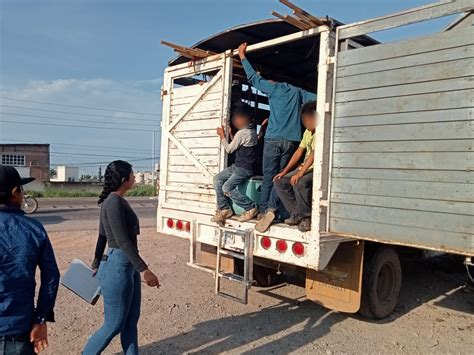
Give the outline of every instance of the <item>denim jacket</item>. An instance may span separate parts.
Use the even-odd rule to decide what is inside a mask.
[[[46,232],[41,223],[24,215],[21,210],[13,209],[6,206],[0,205],[0,336],[28,335],[33,323],[41,323],[54,320],[53,310],[59,283],[59,273],[52,247]],[[34,301],[36,284],[35,277],[37,265],[40,269],[41,275],[41,284],[36,305]]]

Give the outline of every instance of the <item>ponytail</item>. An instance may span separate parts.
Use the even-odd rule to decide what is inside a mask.
[[[98,204],[100,204],[113,192],[117,191],[125,181],[128,181],[132,170],[132,166],[127,161],[117,160],[110,163],[107,167],[105,171],[104,178],[104,183],[103,188],[99,196]]]

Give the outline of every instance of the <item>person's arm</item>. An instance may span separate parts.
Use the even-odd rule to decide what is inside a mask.
[[[248,80],[252,85],[254,87],[259,90],[265,94],[270,95],[273,91],[276,84],[262,78],[254,69],[246,57],[246,53],[247,43],[242,43],[238,49],[240,59]]]
[[[287,165],[281,172],[274,177],[274,180],[279,179],[280,179],[293,170],[297,165],[299,163],[305,152],[305,148],[299,147],[298,148],[294,153]]]
[[[316,101],[317,97],[317,95],[311,92],[307,91],[303,89],[300,89],[300,92],[302,96],[302,100],[303,104],[312,101]]]
[[[298,181],[308,170],[313,164],[314,162],[314,151],[312,151],[301,168],[296,172],[296,174],[291,177],[290,182],[291,185],[296,185]]]
[[[41,248],[38,258],[38,266],[40,270],[40,276],[41,284],[39,290],[36,308],[34,315],[34,322],[40,324],[46,321],[54,321],[54,317],[53,310],[57,294],[59,283],[60,274],[57,265],[52,246],[45,230],[44,232],[45,236],[45,240],[44,244]]]
[[[118,196],[114,202],[114,203],[107,205],[107,208],[103,210],[110,226],[113,237],[118,246],[124,253],[137,271],[142,272],[147,269],[147,265],[140,256],[137,248],[130,238],[126,224],[126,218],[125,209],[122,202]]]
[[[218,135],[219,135],[221,139],[221,143],[223,147],[228,154],[230,154],[236,151],[244,142],[244,138],[242,132],[243,131],[238,131],[235,135],[233,140],[229,143],[223,132],[223,128],[219,134],[219,128],[218,131]]]
[[[98,269],[102,259],[105,249],[107,242],[105,231],[103,225],[102,219],[100,219],[99,226],[99,232],[95,250],[94,259],[91,266],[92,269],[96,270]]]

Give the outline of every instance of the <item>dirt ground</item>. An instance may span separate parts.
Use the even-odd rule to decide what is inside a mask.
[[[143,286],[141,319],[139,325],[141,350],[142,354],[223,353],[273,354],[293,353],[298,354],[369,354],[394,353],[429,354],[438,353],[469,354],[474,348],[474,296],[462,292],[463,273],[442,271],[439,266],[426,263],[415,263],[404,268],[404,282],[400,305],[394,314],[384,321],[370,322],[356,315],[338,314],[305,300],[303,288],[292,285],[285,285],[269,289],[251,288],[249,304],[245,306],[216,296],[213,292],[213,279],[211,275],[185,266],[188,256],[188,243],[184,240],[157,234],[151,227],[142,230],[140,241],[141,254],[159,276],[163,286],[158,290]],[[89,335],[100,326],[103,306],[101,300],[95,307],[86,304],[62,286],[59,292],[56,309],[57,322],[50,326],[50,347],[45,354],[79,354]],[[76,257],[90,263],[95,245],[95,232],[91,231],[50,233],[61,271],[64,272],[71,260]],[[105,353],[112,354],[121,352],[119,339],[115,339]]]

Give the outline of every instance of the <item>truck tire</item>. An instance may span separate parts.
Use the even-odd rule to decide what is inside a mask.
[[[274,286],[281,283],[281,277],[276,270],[256,264],[253,264],[253,277],[259,287],[269,287]]]
[[[370,319],[383,319],[392,313],[399,301],[399,297],[402,281],[402,272],[399,258],[395,250],[390,247],[381,247],[368,256],[364,263],[361,306],[359,312],[363,316]]]

